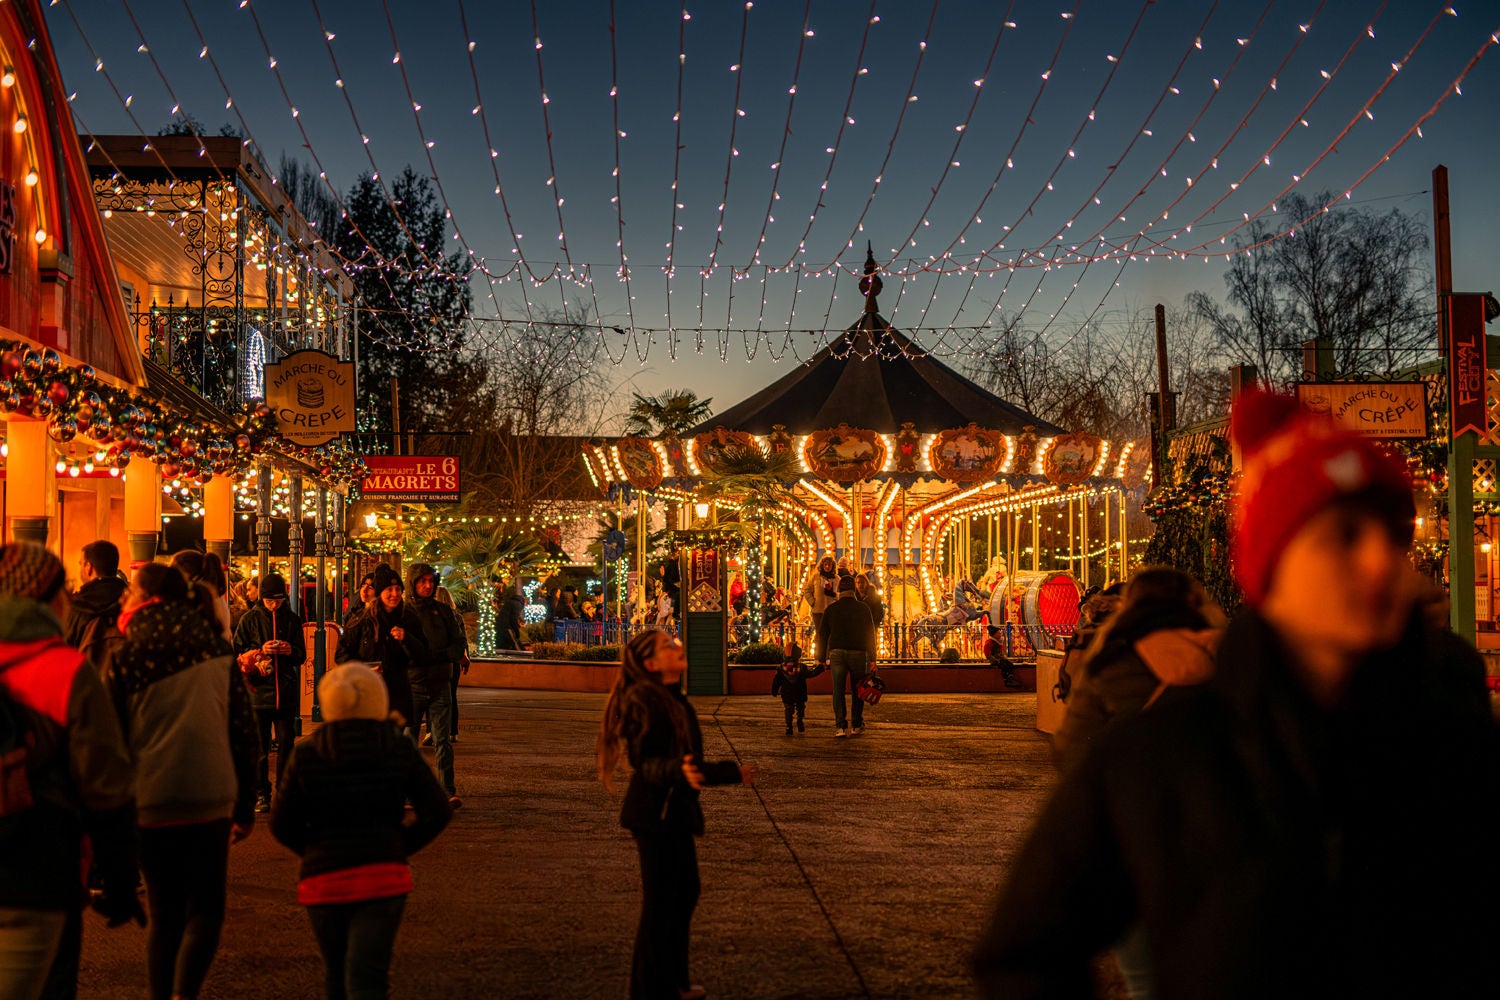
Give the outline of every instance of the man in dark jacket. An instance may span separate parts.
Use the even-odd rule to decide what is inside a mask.
[[[416,726],[412,687],[408,674],[408,666],[414,660],[420,662],[426,658],[426,644],[421,622],[403,600],[404,586],[398,573],[382,563],[374,572],[375,599],[351,616],[339,641],[335,658],[340,663],[355,660],[379,666],[389,694],[389,709],[402,717],[403,725]]]
[[[0,801],[0,910],[6,914],[5,934],[0,935],[0,996],[36,996],[39,986],[71,996],[76,984],[85,891],[81,875],[85,861],[83,838],[89,836],[103,893],[94,905],[115,927],[131,919],[146,923],[136,889],[136,848],[133,801],[134,774],[116,714],[97,670],[63,640],[62,616],[66,615],[65,569],[56,556],[36,544],[0,544],[0,710],[11,733],[0,746],[6,755],[24,754],[25,767],[12,771],[7,761],[7,780]]]
[[[521,590],[519,576],[506,588],[499,612],[497,626],[497,644],[499,649],[516,650],[522,649],[522,630],[524,623],[525,598]]]
[[[257,812],[268,812],[273,789],[269,777],[269,757],[274,726],[277,757],[276,776],[279,784],[296,738],[296,725],[300,710],[301,673],[306,654],[301,617],[288,606],[286,583],[280,575],[271,573],[261,582],[258,602],[241,618],[234,637],[234,646],[240,668],[250,686],[259,729],[261,748],[257,774],[258,785]]]
[[[1225,633],[1214,679],[1199,687],[1167,689],[1157,702],[1104,735],[1062,781],[1021,851],[973,961],[984,996],[1015,998],[1090,995],[1090,957],[1120,943],[1140,955],[1152,997],[1176,998],[1481,996],[1493,991],[1492,944],[1500,934],[1500,859],[1492,845],[1500,818],[1500,746],[1482,692],[1482,669],[1473,650],[1454,637],[1428,632],[1413,605],[1415,574],[1406,557],[1415,513],[1405,465],[1362,439],[1319,423],[1289,399],[1252,393],[1238,402],[1232,425],[1246,466],[1235,508],[1234,571],[1248,605]]]
[[[121,599],[127,584],[119,575],[119,549],[108,540],[97,540],[83,547],[79,565],[80,588],[72,595],[66,626],[65,641],[78,649],[99,669],[104,669],[110,647],[118,642],[120,635],[115,625],[121,611]]]
[[[436,570],[430,564],[416,563],[409,569],[407,606],[420,622],[425,648],[419,656],[413,656],[407,665],[413,700],[413,726],[415,732],[425,717],[433,741],[437,772],[454,808],[462,805],[455,792],[452,739],[453,704],[450,683],[457,672],[466,647],[465,635],[453,612],[436,598],[438,582]]]
[[[838,578],[837,588],[838,598],[828,606],[821,617],[817,632],[817,649],[824,652],[823,662],[831,668],[836,732],[835,738],[861,735],[864,730],[862,719],[864,703],[854,692],[857,685],[874,663],[878,650],[877,638],[874,620],[868,605],[857,597],[855,582],[851,575]],[[852,727],[846,726],[845,685],[846,677],[852,699]]]

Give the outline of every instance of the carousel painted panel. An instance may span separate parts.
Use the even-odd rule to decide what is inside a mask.
[[[1010,449],[1004,435],[997,431],[981,428],[972,423],[966,427],[942,431],[936,435],[930,446],[930,464],[935,474],[952,482],[969,483],[991,479],[999,472],[1009,456]]]
[[[661,458],[652,443],[640,437],[627,437],[621,439],[615,447],[617,463],[630,485],[638,489],[652,490],[661,485],[664,475]]]
[[[693,459],[700,471],[710,474],[721,474],[736,455],[748,453],[761,454],[760,446],[752,435],[744,431],[737,431],[719,427],[713,431],[698,435],[694,440]]]
[[[884,442],[879,434],[872,430],[851,427],[841,423],[837,428],[815,432],[809,436],[804,446],[804,458],[809,469],[816,477],[833,482],[850,483],[869,478],[883,468],[887,454]]]
[[[1051,483],[1064,486],[1081,484],[1092,477],[1106,446],[1106,442],[1094,435],[1083,433],[1071,433],[1056,437],[1044,456],[1043,473]]]

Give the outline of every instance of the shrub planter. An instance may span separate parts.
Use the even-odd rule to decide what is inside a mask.
[[[469,687],[597,693],[606,693],[612,688],[619,669],[618,663],[541,660],[517,658],[501,660],[473,660],[469,672],[460,678],[460,685]]]

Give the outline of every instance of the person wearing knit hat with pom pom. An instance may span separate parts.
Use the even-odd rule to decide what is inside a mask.
[[[436,838],[453,816],[445,792],[413,743],[393,725],[386,686],[374,671],[362,664],[350,663],[327,671],[317,688],[325,724],[296,746],[276,793],[271,815],[271,834],[302,858],[297,901],[306,907],[325,965],[327,996],[387,997],[389,964],[407,896],[413,887],[408,857]],[[408,822],[404,806],[409,800],[415,813]]]
[[[1091,960],[1138,923],[1158,997],[1474,996],[1494,989],[1490,957],[1500,930],[1500,856],[1491,843],[1500,821],[1500,748],[1477,653],[1450,633],[1430,631],[1416,605],[1418,578],[1407,558],[1415,512],[1406,466],[1381,448],[1299,408],[1289,397],[1253,391],[1237,402],[1231,426],[1244,463],[1233,510],[1233,566],[1246,602],[1220,643],[1216,674],[1207,684],[1167,689],[1152,707],[1111,727],[1062,780],[1022,849],[972,961],[986,997],[1087,995]]]
[[[415,718],[412,689],[408,671],[411,664],[423,662],[428,654],[421,621],[404,602],[404,585],[399,575],[387,565],[379,564],[374,571],[374,598],[349,618],[337,645],[335,658],[338,663],[357,661],[380,665],[380,675],[386,684],[391,710],[402,717],[404,725],[415,727],[420,721]]]

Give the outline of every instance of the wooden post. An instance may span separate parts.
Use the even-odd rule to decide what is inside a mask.
[[[1234,365],[1229,369],[1231,398],[1231,411],[1242,394],[1256,385],[1258,380],[1258,374],[1255,365]],[[1239,445],[1231,440],[1232,454],[1232,470],[1237,473],[1242,467],[1242,457]]]
[[[1450,436],[1448,459],[1448,575],[1451,629],[1472,644],[1476,630],[1473,495],[1473,469],[1475,436],[1472,432]],[[1440,164],[1433,170],[1435,273],[1441,354],[1448,356],[1451,339],[1450,304],[1453,288],[1447,169]]]

